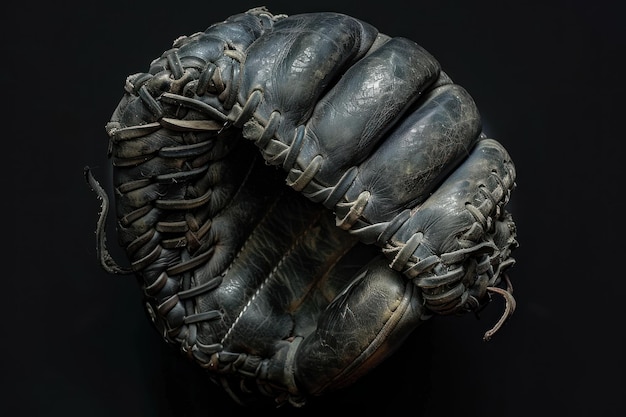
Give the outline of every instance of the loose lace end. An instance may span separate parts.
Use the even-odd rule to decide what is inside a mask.
[[[504,278],[507,284],[507,289],[503,289],[498,287],[491,286],[487,287],[487,291],[501,295],[505,300],[505,309],[502,315],[496,324],[484,334],[483,339],[485,341],[489,341],[493,336],[503,325],[513,313],[516,307],[516,302],[512,294],[513,290],[511,283],[507,275],[505,273]]]
[[[120,266],[111,256],[106,246],[106,235],[105,228],[109,207],[109,200],[105,191],[93,176],[89,167],[84,167],[84,174],[87,182],[92,189],[101,201],[101,209],[97,223],[96,232],[96,237],[97,241],[96,250],[98,258],[103,269],[107,272],[113,274],[127,275],[133,273],[132,269]]]

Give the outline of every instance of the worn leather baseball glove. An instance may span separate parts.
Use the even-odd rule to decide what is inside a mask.
[[[259,7],[212,25],[206,31],[179,39],[143,73],[128,76],[123,97],[106,128],[109,134],[118,240],[128,256],[130,267],[121,267],[106,249],[104,226],[108,210],[108,196],[86,168],[87,179],[103,200],[98,226],[98,249],[103,267],[111,273],[134,273],[142,286],[146,307],[163,338],[196,362],[240,404],[275,403],[302,406],[307,398],[348,386],[389,356],[421,322],[436,314],[447,315],[479,310],[498,292],[506,298],[506,312],[484,338],[489,339],[516,307],[505,272],[514,262],[510,252],[517,246],[514,222],[505,207],[515,183],[515,168],[503,145],[482,133],[480,115],[470,95],[443,72],[430,53],[408,39],[386,36],[365,22],[335,12],[283,16]]]

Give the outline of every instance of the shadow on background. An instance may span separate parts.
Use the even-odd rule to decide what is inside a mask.
[[[511,272],[519,309],[490,343],[482,342],[482,333],[498,319],[502,307],[496,300],[478,320],[474,316],[435,318],[419,329],[395,356],[353,387],[298,410],[280,409],[275,412],[298,416],[329,411],[408,413],[414,416],[473,416],[622,415],[624,408],[623,276],[622,263],[624,204],[621,199],[623,155],[623,66],[618,60],[625,48],[619,11],[602,2],[411,2],[392,0],[374,5],[320,0],[313,3],[265,1],[271,12],[291,14],[315,11],[339,11],[367,21],[386,34],[412,38],[438,58],[446,72],[473,95],[484,118],[486,133],[504,143],[516,164],[519,178],[509,206],[518,224],[520,247],[514,254],[518,262]],[[3,84],[9,116],[2,125],[5,146],[2,182],[5,231],[3,319],[1,415],[9,416],[205,416],[238,410],[223,393],[205,379],[199,370],[163,345],[143,314],[138,286],[132,278],[108,276],[97,266],[94,231],[99,203],[82,178],[83,166],[89,165],[101,180],[108,175],[104,126],[121,97],[126,76],[143,70],[179,36],[203,30],[209,25],[260,4],[251,1],[180,3],[153,1],[110,1],[83,8],[13,3],[4,16],[14,24],[4,25],[5,52]]]

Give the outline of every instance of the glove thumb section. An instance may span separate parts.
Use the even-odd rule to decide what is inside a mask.
[[[317,395],[344,387],[349,385],[380,363],[393,352],[410,333],[426,318],[422,305],[421,297],[413,283],[396,271],[389,268],[386,259],[381,256],[372,261],[357,274],[349,286],[335,298],[319,318],[317,330],[303,340],[295,356],[294,374],[296,382],[302,391]]]

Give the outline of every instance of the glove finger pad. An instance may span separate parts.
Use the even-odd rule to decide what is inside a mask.
[[[321,99],[306,126],[306,144],[297,159],[299,167],[306,167],[316,155],[322,155],[325,163],[316,175],[316,180],[324,184],[335,184],[347,168],[358,164],[369,155],[382,137],[389,130],[407,109],[439,75],[439,65],[428,53],[411,41],[400,38],[393,38],[368,55],[351,66],[332,89]]]
[[[478,138],[481,125],[478,111],[472,99],[463,88],[455,84],[448,84],[432,90],[419,102],[419,106],[395,127],[371,156],[359,166],[359,171],[354,183],[346,194],[347,201],[355,201],[364,190],[370,192],[370,199],[362,215],[369,223],[384,222],[398,214],[401,210],[419,205],[467,155]]]
[[[350,17],[334,13],[319,13],[313,14],[292,16],[278,22],[270,33],[256,41],[246,53],[246,62],[243,69],[239,101],[245,103],[255,89],[263,93],[263,100],[259,105],[257,113],[268,117],[274,110],[279,111],[284,118],[289,121],[291,126],[302,124],[309,116],[313,105],[330,84],[336,81],[337,75],[341,73],[351,61],[362,56],[375,40],[377,32],[374,28]],[[290,140],[293,131],[285,133]]]

